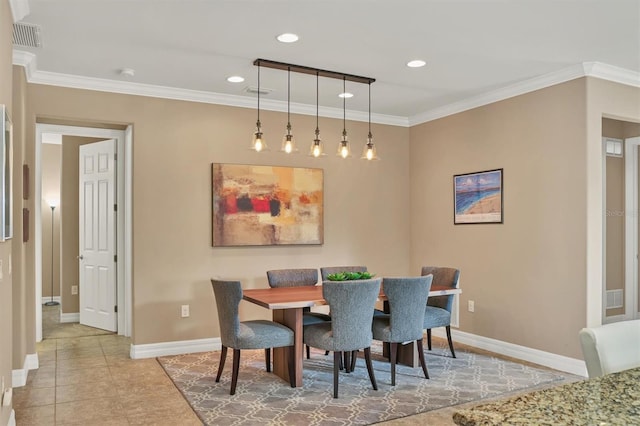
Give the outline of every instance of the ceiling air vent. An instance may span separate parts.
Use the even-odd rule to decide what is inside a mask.
[[[14,23],[13,28],[13,45],[18,46],[38,48],[42,46],[41,39],[41,30],[39,26],[34,24],[22,23]]]
[[[260,95],[267,95],[271,94],[275,90],[262,87],[260,87],[259,91]],[[258,88],[254,86],[247,86],[244,90],[245,92],[253,94],[257,94],[258,92]]]

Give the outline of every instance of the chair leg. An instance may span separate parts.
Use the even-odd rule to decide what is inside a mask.
[[[448,324],[446,327],[446,331],[449,347],[451,351],[452,355],[453,358],[457,358],[456,357],[452,341],[451,332],[450,326]]]
[[[310,349],[309,345],[305,345],[306,347],[306,355],[307,359],[310,359]]]
[[[395,386],[396,382],[395,378],[396,374],[396,364],[398,348],[398,343],[391,343],[390,346],[390,352],[391,382],[391,386]]]
[[[377,391],[378,389],[376,381],[372,364],[371,357],[370,347],[366,347],[368,348],[364,348],[365,361],[366,361],[367,368],[370,380],[372,384],[373,389]]]
[[[345,351],[343,352],[344,362],[344,368],[346,373],[350,373],[351,371],[351,352],[349,351]]]
[[[428,350],[430,351],[432,350],[431,337],[431,329],[427,329],[427,340]]]
[[[265,351],[266,372],[271,372],[271,350],[270,348],[266,348]]]
[[[356,350],[351,353],[351,362],[350,371],[354,371],[355,369],[357,357],[357,353],[358,351]]]
[[[222,371],[223,371],[226,359],[227,351],[227,347],[223,345],[222,346],[221,355],[220,357],[219,366],[215,382],[219,382],[221,377]]]
[[[342,358],[342,353],[338,351],[335,351],[334,354],[334,388],[334,398],[338,398],[338,392],[339,372],[339,368]]]
[[[290,349],[288,366],[289,372],[290,384],[292,388],[294,388],[296,384],[295,369],[295,346],[291,346]]]
[[[234,395],[235,394],[238,376],[240,361],[240,350],[234,348],[233,351],[233,366],[232,375],[231,388],[230,395]]]
[[[424,351],[422,339],[417,339],[416,342],[419,358],[420,363],[425,377],[427,379],[429,379],[428,371],[426,365],[424,354]]]
[[[325,351],[325,356],[328,356],[330,352],[331,351],[326,350],[328,351]]]

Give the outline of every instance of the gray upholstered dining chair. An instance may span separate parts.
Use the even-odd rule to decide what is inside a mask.
[[[425,302],[428,298],[433,275],[417,277],[397,278],[384,278],[382,285],[389,307],[389,315],[382,317],[374,317],[372,326],[373,338],[390,344],[391,385],[396,386],[396,363],[399,344],[412,341],[416,341],[420,363],[426,379],[429,377],[424,356],[423,343],[423,328],[425,309]]]
[[[451,313],[453,305],[454,295],[439,296],[429,297],[425,311],[424,327],[427,331],[427,339],[428,349],[431,350],[431,328],[446,327],[446,331],[449,347],[453,358],[456,358],[451,336],[450,324],[451,322]],[[432,286],[442,286],[452,288],[458,288],[460,272],[457,268],[445,267],[424,266],[422,268],[421,275],[433,275]]]
[[[378,390],[371,360],[371,352],[373,307],[379,295],[381,278],[357,281],[323,281],[323,296],[328,303],[332,313],[332,322],[317,324],[306,327],[303,339],[305,344],[322,349],[334,352],[334,398],[338,398],[338,388],[339,368],[343,353],[363,349],[368,372],[373,389]]]
[[[291,387],[295,387],[295,376],[293,360],[295,355],[294,346],[294,334],[291,329],[281,324],[265,320],[239,321],[238,307],[243,295],[240,281],[227,281],[211,279],[213,290],[215,296],[221,333],[222,349],[217,375],[215,381],[219,382],[224,366],[228,348],[233,348],[233,365],[230,395],[235,395],[240,361],[240,353],[242,349],[265,349],[266,365],[267,372],[271,372],[270,348],[279,347],[290,347],[289,364],[289,374]]]
[[[315,286],[318,281],[318,273],[317,269],[305,268],[299,268],[297,269],[289,269],[271,270],[267,271],[268,282],[270,287],[284,287],[307,286]],[[331,316],[323,313],[313,312],[308,307],[303,309],[303,327],[313,324],[331,321]],[[310,350],[307,344],[306,351],[307,360],[310,358]]]

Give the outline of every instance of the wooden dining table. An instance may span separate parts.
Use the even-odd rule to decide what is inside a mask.
[[[323,295],[321,285],[311,286],[281,287],[275,288],[251,289],[243,290],[243,299],[262,307],[272,310],[273,321],[286,325],[294,331],[294,350],[295,356],[294,361],[295,387],[302,387],[303,367],[303,308],[326,304]],[[289,382],[288,360],[289,352],[286,348],[273,348],[273,372],[284,380]],[[412,366],[418,366],[417,350],[414,344],[401,345],[401,350],[397,362]],[[428,297],[460,294],[462,289],[438,286],[432,286]],[[381,301],[387,300],[382,288],[379,297]]]

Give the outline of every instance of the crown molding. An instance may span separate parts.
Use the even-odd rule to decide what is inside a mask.
[[[24,67],[27,81],[31,81],[33,75],[36,71],[37,58],[35,54],[25,51],[18,50],[14,49],[12,61],[13,65],[16,65]]]
[[[585,76],[593,77],[631,86],[633,87],[640,88],[640,72],[637,72],[623,68],[599,62],[589,62],[583,64]]]
[[[575,65],[550,73],[539,76],[492,91],[415,115],[408,119],[410,127],[482,106],[545,88],[579,78],[589,76],[635,87],[640,87],[640,73],[626,69],[597,62],[588,62]]]
[[[21,20],[30,13],[29,3],[28,0],[9,0],[9,4],[11,9],[12,14],[14,23]]]

